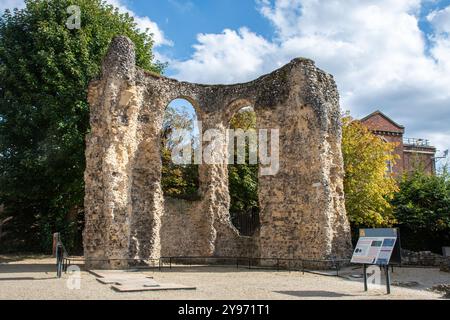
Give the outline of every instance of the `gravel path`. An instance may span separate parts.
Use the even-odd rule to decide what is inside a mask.
[[[219,299],[228,299],[232,300],[245,299],[251,300],[256,299],[356,299],[440,299],[441,295],[426,290],[434,284],[450,284],[450,274],[441,272],[437,269],[411,268],[396,268],[392,276],[392,282],[419,282],[418,286],[411,288],[392,286],[392,295],[386,295],[384,286],[377,288],[370,288],[368,292],[364,292],[362,280],[351,276],[362,272],[351,268],[343,270],[342,277],[333,277],[308,273],[294,272],[238,269],[231,267],[176,267],[170,270],[166,268],[164,272],[154,271],[139,271],[146,276],[153,276],[157,282],[166,283],[174,283],[198,287],[194,291],[188,290],[127,293],[119,293],[111,290],[109,285],[100,284],[93,275],[85,271],[81,271],[81,288],[77,290],[70,290],[67,285],[69,276],[65,273],[61,279],[56,279],[54,259],[46,257],[32,257],[25,258],[0,256],[0,299],[149,299],[153,300],[166,299],[194,299],[198,300]]]

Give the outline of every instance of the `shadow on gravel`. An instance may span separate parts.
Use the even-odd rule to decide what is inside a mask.
[[[56,265],[54,264],[0,264],[0,274],[3,273],[12,273],[10,274],[19,273],[25,273],[46,272],[55,273],[56,275]]]
[[[161,269],[162,272],[172,272],[179,273],[177,272],[188,273],[219,273],[256,272],[260,272],[273,273],[277,272],[282,273],[289,273],[289,270],[279,270],[259,267],[255,267],[249,268],[241,266],[238,269],[236,266],[228,265],[213,266],[209,265],[182,266],[178,265],[171,268],[167,266],[163,266]],[[136,268],[144,271],[147,270],[155,270],[159,272],[159,269],[154,267],[155,268]]]
[[[24,280],[28,281],[33,280],[31,281],[38,280],[46,280],[59,279],[56,277],[43,278],[29,277],[8,277],[6,278],[0,277],[0,281],[19,281]]]
[[[273,292],[277,293],[294,296],[299,297],[308,297],[312,298],[316,297],[337,298],[347,296],[354,296],[352,295],[344,294],[335,292],[325,291],[275,291]]]
[[[19,262],[20,261],[33,259],[36,260],[41,260],[51,258],[51,256],[39,254],[0,254],[0,264],[5,263]]]

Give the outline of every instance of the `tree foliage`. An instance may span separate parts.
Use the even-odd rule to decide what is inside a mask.
[[[259,213],[258,188],[258,164],[249,164],[248,157],[248,142],[246,145],[246,164],[229,164],[228,167],[230,204],[230,213],[232,220],[236,220],[238,216]],[[252,108],[243,108],[233,116],[230,122],[230,129],[241,129],[245,131],[253,129],[256,129],[256,115]]]
[[[162,179],[161,180],[162,189],[165,195],[174,198],[189,200],[198,200],[200,195],[199,192],[199,179],[198,164],[194,164],[193,161],[189,164],[175,164],[172,160],[172,151],[175,144],[180,142],[172,140],[172,134],[174,130],[184,130],[191,136],[192,148],[196,147],[195,141],[198,140],[194,135],[194,125],[195,117],[188,110],[186,106],[176,108],[172,106],[168,106],[165,113],[161,138]]]
[[[199,188],[198,165],[195,164],[183,165],[174,164],[171,158],[172,150],[174,142],[171,138],[172,131],[179,128],[193,134],[193,121],[195,120],[185,107],[179,107],[175,108],[170,105],[166,110],[163,125],[161,144],[162,170],[162,188],[165,195],[175,198],[189,200],[197,200],[199,197]],[[246,164],[232,164],[228,165],[229,188],[230,200],[230,216],[237,226],[239,216],[245,216],[249,217],[259,213],[258,190],[258,164],[249,164],[248,153],[248,140],[246,146]],[[243,108],[230,120],[230,129],[241,129],[245,131],[256,128],[256,115],[252,108]],[[193,143],[193,149],[197,147],[197,143]]]
[[[441,175],[433,175],[425,174],[422,170],[418,170],[408,175],[404,175],[400,183],[400,190],[395,196],[392,203],[395,208],[395,215],[398,221],[398,225],[401,229],[403,246],[415,250],[432,250],[441,253],[441,246],[450,246],[450,175],[445,167]]]
[[[396,145],[384,141],[370,132],[366,127],[359,122],[352,119],[348,114],[343,117],[343,132],[342,149],[344,160],[345,173],[344,186],[347,213],[351,224],[355,227],[375,227],[390,226],[395,223],[392,206],[390,202],[398,188],[396,181],[391,173],[387,172],[387,163],[394,163],[397,157],[392,153]]]
[[[162,72],[162,65],[152,63],[152,39],[150,34],[138,31],[132,17],[126,14],[119,14],[117,9],[99,0],[56,0],[48,1],[28,0],[24,9],[5,12],[0,19],[0,203],[6,205],[4,215],[14,217],[9,226],[12,239],[10,249],[42,250],[50,248],[51,232],[61,231],[68,247],[80,242],[78,220],[82,220],[84,191],[83,174],[85,166],[84,153],[85,145],[84,138],[89,129],[89,110],[87,102],[87,87],[90,81],[99,75],[102,59],[113,36],[118,35],[127,35],[136,44],[136,64],[153,72]],[[70,30],[65,26],[68,18],[67,8],[75,3],[81,10],[81,28]]]

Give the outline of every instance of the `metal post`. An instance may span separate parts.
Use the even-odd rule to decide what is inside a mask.
[[[62,274],[63,264],[62,250],[62,246],[58,243],[56,247],[57,268],[57,277],[60,278],[61,278]]]
[[[172,257],[170,257],[169,260],[169,268],[172,269]]]
[[[367,268],[366,264],[363,264],[363,270],[364,286],[364,291],[368,291],[367,276]]]
[[[390,283],[389,266],[390,265],[386,265],[385,269],[386,273],[386,282],[387,294],[390,294],[391,292]]]

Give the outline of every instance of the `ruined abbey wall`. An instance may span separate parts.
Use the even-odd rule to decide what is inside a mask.
[[[85,257],[89,267],[104,268],[120,268],[126,265],[125,259],[156,259],[162,256],[242,256],[282,258],[325,259],[330,257],[345,258],[351,254],[350,230],[345,211],[343,188],[343,164],[340,146],[341,134],[339,100],[336,86],[331,76],[318,69],[310,59],[296,59],[280,69],[249,83],[230,85],[202,85],[182,82],[145,72],[135,66],[134,45],[126,37],[115,37],[104,60],[101,78],[91,83],[89,90],[89,101],[91,108],[91,131],[87,138],[85,183],[86,187],[85,203],[86,219],[84,234]],[[260,229],[251,237],[241,237],[230,221],[227,164],[200,164],[199,168],[201,200],[191,202],[164,198],[160,183],[161,178],[160,137],[165,107],[175,98],[185,98],[193,104],[204,131],[213,128],[225,133],[232,115],[244,106],[252,105],[256,113],[258,129],[279,129],[280,135],[279,169],[275,175],[259,175]],[[221,152],[226,160],[227,145],[223,144]]]

